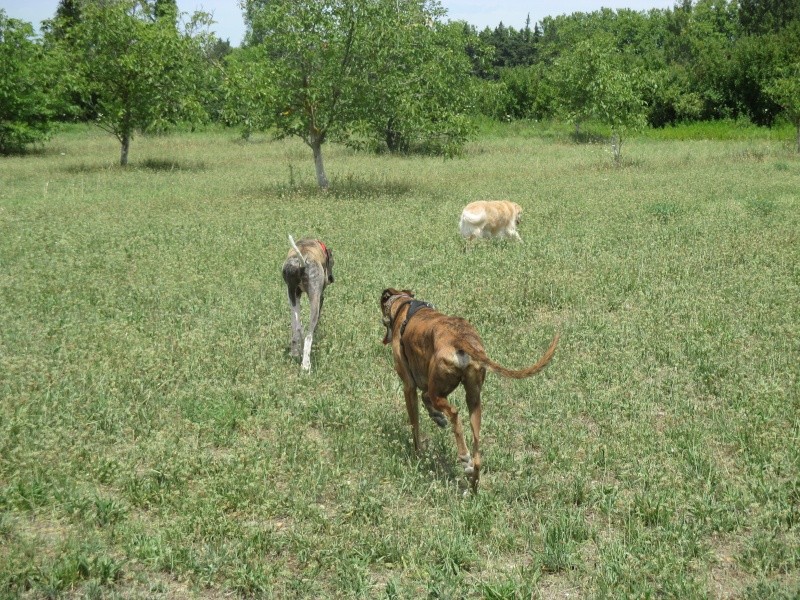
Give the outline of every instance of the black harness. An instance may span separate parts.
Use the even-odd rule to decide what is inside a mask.
[[[399,339],[401,350],[406,361],[408,364],[408,359],[406,355],[402,337],[406,327],[411,318],[421,309],[426,308],[435,309],[433,305],[427,302],[418,300],[409,300],[402,303],[396,312],[399,312],[404,306],[409,305],[406,316],[399,330]],[[411,370],[409,364],[409,372],[417,388],[420,388]]]
[[[433,305],[427,302],[418,300],[411,300],[402,304],[398,309],[398,312],[404,306],[409,305],[408,311],[399,331],[401,344],[402,344],[402,336],[409,321],[421,308],[429,308],[434,309]]]

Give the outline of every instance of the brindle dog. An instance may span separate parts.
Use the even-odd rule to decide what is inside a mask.
[[[473,492],[477,492],[481,462],[479,442],[481,417],[481,391],[487,369],[506,377],[517,379],[527,378],[541,371],[552,360],[559,338],[557,333],[544,355],[535,364],[520,370],[510,370],[491,360],[486,354],[480,336],[472,325],[465,319],[440,313],[429,304],[414,300],[413,291],[389,288],[383,291],[380,302],[386,334],[384,344],[391,343],[395,369],[403,383],[406,406],[411,424],[415,451],[419,451],[419,413],[417,388],[423,391],[423,403],[431,418],[441,427],[446,426],[448,419],[452,425],[460,461],[470,481]],[[466,445],[458,410],[448,402],[447,398],[460,384],[464,385],[472,432],[473,447],[471,456]]]
[[[303,344],[302,368],[309,372],[311,367],[310,356],[313,334],[321,314],[325,287],[334,282],[333,269],[334,261],[332,252],[319,240],[311,239],[301,239],[296,244],[290,234],[289,239],[292,247],[282,267],[282,275],[287,287],[288,297],[292,313],[292,329],[291,356],[300,356],[300,343],[303,337],[303,330],[300,318],[300,297],[303,291],[308,294],[310,309],[309,328]]]

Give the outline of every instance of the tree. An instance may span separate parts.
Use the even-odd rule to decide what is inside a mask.
[[[642,78],[637,71],[623,68],[619,53],[606,39],[599,37],[581,42],[570,52],[563,54],[556,63],[555,85],[561,102],[563,115],[577,126],[585,120],[596,119],[612,128],[611,145],[615,163],[620,164],[623,138],[628,131],[639,129],[645,125],[645,107],[640,89]]]
[[[121,144],[120,165],[127,166],[130,143],[135,133],[158,129],[183,121],[199,121],[205,117],[200,96],[204,93],[202,82],[204,64],[201,46],[206,39],[192,28],[209,21],[197,13],[186,33],[181,34],[176,28],[168,2],[158,3],[159,11],[144,1],[134,0],[111,0],[107,2],[82,4],[81,20],[65,31],[65,42],[60,46],[73,60],[74,69],[69,75],[71,86],[82,95],[82,101],[96,117],[96,124],[116,137]]]
[[[326,141],[349,141],[360,135],[373,135],[379,124],[404,136],[412,124],[454,123],[443,111],[443,102],[430,100],[443,97],[439,92],[426,96],[424,83],[429,81],[434,89],[448,65],[457,62],[444,41],[439,46],[439,63],[433,60],[431,51],[443,38],[436,38],[437,19],[445,13],[434,0],[247,0],[244,7],[248,31],[247,38],[249,69],[257,81],[270,82],[259,88],[250,86],[250,99],[236,99],[237,112],[247,108],[247,115],[238,114],[258,127],[273,126],[280,136],[298,136],[312,149],[318,186],[326,189],[329,184],[325,170],[322,148]],[[240,63],[228,80],[246,87]],[[464,56],[463,68],[467,74],[471,66]],[[444,70],[434,71],[438,63]]]
[[[365,90],[368,109],[360,120],[361,127],[354,127],[371,142],[374,147],[387,149],[391,152],[424,152],[451,156],[459,153],[472,131],[471,121],[467,116],[473,102],[474,81],[471,76],[472,64],[466,52],[467,45],[477,40],[469,40],[461,23],[445,24],[421,21],[423,14],[408,12],[402,25],[392,30],[393,38],[389,43],[395,48],[386,62],[389,68],[376,78],[382,83]],[[388,42],[389,38],[375,39],[373,43],[379,46]]]
[[[24,149],[27,145],[47,139],[51,131],[54,105],[53,99],[47,91],[51,82],[51,74],[40,44],[34,42],[34,30],[32,24],[20,20],[7,18],[5,11],[0,8],[0,62],[3,66],[0,70],[0,153],[18,152]]]
[[[81,0],[60,0],[56,11],[55,18],[51,20],[45,20],[43,23],[43,30],[46,36],[50,36],[59,39],[63,39],[68,31],[72,29],[81,19]]]
[[[800,20],[800,3],[795,0],[738,0],[738,20],[744,32],[750,34],[761,34],[771,32],[778,32],[792,21]]]
[[[796,129],[796,150],[800,154],[800,62],[796,62],[792,65],[785,68],[781,76],[777,78],[770,84],[766,88],[767,93],[775,102],[781,106],[787,117],[793,124]]]

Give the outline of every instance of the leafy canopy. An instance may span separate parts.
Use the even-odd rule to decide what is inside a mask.
[[[795,125],[797,133],[796,144],[796,150],[800,153],[800,62],[795,62],[794,64],[786,66],[779,77],[775,78],[767,87],[767,93],[782,109],[791,123]]]
[[[51,121],[54,111],[54,101],[48,90],[52,81],[52,71],[40,44],[34,40],[34,30],[31,24],[20,20],[8,18],[4,10],[0,9],[0,102],[0,153],[20,152],[29,144],[46,140],[51,132]]]

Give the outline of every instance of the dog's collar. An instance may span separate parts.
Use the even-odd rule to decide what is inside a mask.
[[[395,302],[399,299],[404,298],[408,298],[408,302],[412,302],[412,297],[407,294],[403,293],[404,294],[396,294],[389,297],[386,301],[387,306],[388,318],[390,326],[394,324],[396,312],[399,312],[399,309],[393,313],[392,308]]]
[[[400,328],[399,334],[402,342],[402,336],[409,321],[421,308],[429,308],[434,309],[433,305],[427,302],[419,300],[409,300],[398,308],[398,311],[407,304],[409,305],[405,318]]]

